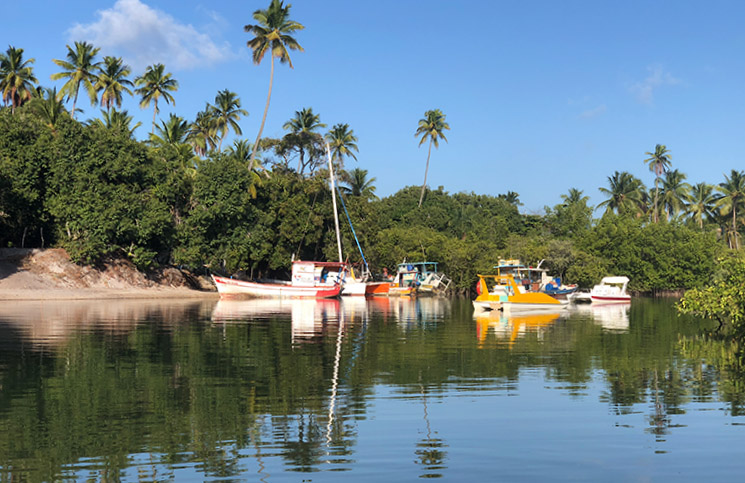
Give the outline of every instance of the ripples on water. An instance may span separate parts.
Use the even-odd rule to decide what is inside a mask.
[[[490,314],[475,318],[468,300],[376,298],[332,300],[3,302],[0,306],[0,480],[149,480],[371,481],[433,478],[523,481],[550,480],[734,480],[745,470],[739,451],[743,438],[743,375],[738,348],[697,335],[708,326],[700,321],[676,317],[669,300],[635,300],[633,304],[581,306],[560,314]]]

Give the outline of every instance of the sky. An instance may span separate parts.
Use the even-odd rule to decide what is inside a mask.
[[[732,169],[745,170],[745,1],[474,0],[468,3],[442,0],[294,0],[289,16],[306,27],[294,36],[305,51],[291,51],[294,69],[277,63],[271,102],[263,136],[282,137],[282,125],[303,108],[311,107],[329,127],[346,122],[358,138],[357,161],[347,160],[346,168],[367,168],[381,198],[423,181],[428,148],[413,135],[426,110],[440,108],[451,128],[431,157],[427,185],[447,191],[495,195],[512,191],[519,193],[523,213],[544,214],[544,207],[558,204],[571,187],[582,190],[594,206],[605,199],[599,191],[615,171],[628,171],[652,188],[655,177],[644,162],[657,143],[668,146],[673,168],[687,175],[687,182],[719,184]],[[160,105],[162,120],[172,112],[190,121],[223,88],[237,93],[249,115],[240,121],[244,137],[253,142],[258,131],[269,85],[269,57],[259,65],[253,64],[244,25],[254,23],[253,11],[268,7],[269,0],[220,1],[188,0],[69,0],[48,3],[27,15],[12,15],[0,28],[0,46],[24,48],[24,58],[35,58],[34,71],[42,86],[61,88],[63,81],[50,81],[50,76],[60,70],[51,59],[65,59],[66,45],[85,40],[100,48],[100,55],[121,56],[137,76],[153,63],[162,63],[179,83],[174,105]],[[143,124],[135,134],[143,140],[151,129],[152,109],[140,110],[138,99],[126,96],[122,107]],[[79,99],[84,119],[99,116],[99,108]]]

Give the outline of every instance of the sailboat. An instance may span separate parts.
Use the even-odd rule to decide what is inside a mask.
[[[342,289],[341,295],[346,296],[357,296],[384,295],[388,293],[390,286],[390,282],[371,281],[371,276],[367,262],[360,246],[352,223],[343,200],[340,193],[339,198],[343,206],[356,243],[362,257],[365,268],[361,276],[357,276],[350,267]],[[330,150],[330,147],[327,142],[326,146],[329,165],[332,200],[334,210],[337,241],[339,257],[339,262],[343,264],[336,198],[336,191],[335,178]]]

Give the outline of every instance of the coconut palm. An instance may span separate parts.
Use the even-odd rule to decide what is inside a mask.
[[[9,46],[5,53],[0,55],[0,87],[3,103],[11,105],[11,113],[15,114],[15,109],[31,98],[34,90],[33,84],[38,82],[33,73],[33,69],[31,66],[35,61],[34,57],[24,61],[23,56],[24,49]]]
[[[251,162],[252,144],[246,140],[242,139],[237,139],[232,143],[234,144],[227,149],[227,154],[248,167]],[[251,178],[251,184],[249,188],[249,196],[254,199],[257,197],[257,187],[262,186],[262,179],[256,169],[252,169],[250,174]],[[254,159],[258,159],[260,167],[261,161],[258,157]]]
[[[716,217],[716,206],[717,196],[713,193],[714,186],[702,182],[695,185],[691,188],[688,197],[688,202],[686,205],[686,211],[697,224],[703,230],[703,224],[705,219],[712,220]]]
[[[51,89],[47,88],[44,92],[41,97],[34,96],[29,105],[32,111],[44,121],[50,129],[54,132],[58,121],[67,113],[58,97],[56,88]]]
[[[295,112],[295,116],[283,125],[283,129],[288,130],[290,134],[285,136],[285,140],[292,143],[299,153],[299,158],[298,171],[301,175],[306,165],[305,160],[305,155],[306,151],[312,151],[315,143],[322,139],[317,130],[326,127],[326,124],[320,122],[320,115],[314,114],[312,108],[304,108]],[[255,153],[256,147],[253,148]]]
[[[427,177],[432,145],[438,148],[439,143],[439,139],[443,139],[447,142],[444,131],[450,129],[449,125],[445,121],[445,115],[439,109],[429,110],[424,113],[425,117],[420,120],[414,136],[421,136],[419,147],[429,138],[429,145],[427,161],[425,171],[425,175],[419,202],[419,207],[421,207],[426,187]]]
[[[203,156],[209,151],[214,150],[217,145],[216,136],[217,133],[216,126],[215,112],[208,104],[204,110],[198,113],[194,122],[190,125],[187,137],[186,142],[193,146],[194,150],[199,156]]]
[[[127,78],[131,72],[131,68],[123,63],[122,59],[110,56],[106,56],[100,69],[94,87],[96,91],[101,93],[100,104],[110,111],[112,106],[121,107],[122,99],[122,94],[125,92],[132,96],[132,92],[127,86],[134,86],[133,82]]]
[[[643,210],[644,206],[644,188],[642,182],[637,178],[627,172],[620,172],[616,171],[613,175],[608,177],[609,188],[599,188],[600,192],[609,198],[598,204],[598,208],[605,206],[606,213],[615,211],[617,214],[639,212]]]
[[[159,111],[158,102],[161,97],[167,103],[176,105],[174,98],[170,93],[178,90],[178,82],[172,78],[172,74],[164,72],[165,68],[163,64],[155,64],[147,67],[145,74],[135,79],[136,88],[135,92],[140,96],[140,107],[144,109],[149,106],[152,101],[154,105],[153,119],[151,132],[154,132],[156,121],[156,117]]]
[[[349,129],[349,125],[340,123],[333,126],[325,137],[330,146],[332,158],[337,160],[341,169],[345,168],[344,167],[343,159],[345,156],[352,157],[356,162],[357,158],[352,151],[359,151],[356,143],[358,140],[351,129]]]
[[[644,153],[650,157],[643,161],[648,164],[651,171],[655,173],[655,187],[654,204],[653,221],[657,222],[659,218],[658,213],[658,197],[659,191],[658,186],[659,178],[670,168],[671,164],[670,160],[671,156],[665,145],[656,144],[654,153],[650,152]]]
[[[127,110],[119,111],[115,109],[109,110],[101,110],[101,117],[99,120],[98,118],[89,120],[87,124],[94,127],[103,128],[124,133],[130,138],[134,138],[134,131],[143,124],[139,121],[132,127],[133,116],[129,115]]]
[[[254,64],[259,65],[269,50],[271,58],[270,79],[268,95],[259,131],[255,140],[251,156],[251,163],[253,164],[256,153],[263,130],[271,98],[274,72],[274,61],[275,57],[279,59],[280,63],[286,63],[293,68],[288,49],[302,51],[304,50],[290,34],[305,28],[302,24],[289,19],[289,12],[291,5],[284,6],[283,2],[279,0],[272,0],[268,8],[256,10],[252,15],[257,25],[244,25],[244,31],[255,36],[247,42],[248,47],[252,49]]]
[[[745,172],[732,169],[730,176],[725,176],[725,182],[719,184],[717,189],[721,194],[716,205],[720,210],[722,215],[728,215],[730,212],[732,217],[731,231],[734,240],[730,242],[730,248],[739,249],[739,235],[737,229],[737,213],[745,208]]]
[[[499,194],[496,198],[503,200],[512,205],[516,207],[524,205],[519,199],[519,195],[517,192],[509,191],[505,194]]]
[[[355,168],[350,171],[345,173],[340,188],[346,195],[362,197],[367,200],[379,198],[375,194],[376,188],[373,183],[376,181],[376,177],[368,178],[368,170],[359,168]]]
[[[189,126],[188,122],[179,116],[172,113],[167,121],[161,121],[161,125],[156,127],[156,133],[151,133],[149,143],[156,147],[163,147],[169,145],[173,145],[184,144],[189,131]]]
[[[664,178],[660,200],[665,211],[667,218],[673,218],[679,213],[683,211],[690,192],[691,186],[685,182],[686,175],[680,172],[676,169],[667,172]]]
[[[68,52],[65,60],[53,59],[53,62],[66,70],[51,75],[51,80],[68,79],[59,92],[66,100],[73,99],[73,104],[70,117],[75,118],[76,105],[79,91],[81,85],[85,88],[91,101],[91,105],[95,105],[97,100],[97,93],[93,83],[97,80],[96,72],[100,65],[100,62],[95,62],[95,58],[100,49],[86,42],[75,42],[75,50],[67,45]]]
[[[575,188],[570,188],[567,195],[561,195],[562,200],[566,206],[575,204],[580,203],[586,204],[589,200],[589,196],[583,196],[583,191]]]
[[[221,150],[222,141],[231,128],[238,136],[242,134],[238,121],[242,116],[248,116],[248,112],[241,108],[241,103],[236,93],[232,92],[227,89],[225,89],[218,92],[216,97],[214,106],[210,106],[213,111],[215,123],[215,132],[220,134],[218,146],[218,150]]]

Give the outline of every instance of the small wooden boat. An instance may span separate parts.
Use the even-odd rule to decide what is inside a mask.
[[[451,281],[447,276],[438,271],[438,262],[405,262],[398,265],[397,272],[389,289],[389,295],[408,295],[439,294],[445,292],[448,288]]]
[[[330,298],[339,296],[342,289],[346,268],[345,263],[331,262],[295,261],[292,268],[292,281],[270,282],[244,281],[231,278],[212,275],[214,281],[221,298],[238,297],[300,298]]]

